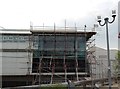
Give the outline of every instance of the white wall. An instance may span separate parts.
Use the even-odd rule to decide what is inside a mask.
[[[108,68],[108,63],[107,54],[107,50],[105,49],[100,48],[96,47],[95,52],[96,50],[95,54],[96,58],[96,62],[95,66],[92,66],[97,68],[92,70],[94,71],[92,72],[96,73],[96,77],[99,78],[106,77],[109,75],[107,74]],[[110,54],[111,66],[111,71],[113,76],[114,74],[114,70],[113,65],[112,65],[115,60],[115,56],[117,52],[117,50],[110,50]]]
[[[2,74],[5,75],[26,75],[28,72],[28,64],[29,60],[28,57],[28,53],[26,52],[3,52],[2,55]]]
[[[27,49],[29,49],[29,41],[28,36],[23,36],[25,35],[21,36],[12,35],[8,34],[10,35],[2,35],[0,38],[0,44],[3,46],[0,46],[0,50],[2,49],[3,51],[0,51],[0,55],[1,53],[0,58],[0,62],[2,65],[0,68],[3,68],[1,69],[2,71],[2,75],[26,75],[28,72],[28,67],[30,67],[33,65],[27,63],[32,63],[28,61],[33,61],[31,60],[32,58],[30,53],[30,56],[29,54],[30,58],[28,58],[28,54]],[[19,52],[19,49],[23,49],[25,51],[23,52]],[[5,51],[4,51],[4,49],[5,49],[7,50]],[[7,51],[8,49],[8,52],[5,52]],[[15,49],[17,50],[14,50]]]
[[[3,42],[2,45],[2,49],[28,49],[29,45],[29,42]]]

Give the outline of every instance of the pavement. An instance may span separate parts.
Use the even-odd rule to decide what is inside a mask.
[[[112,87],[112,89],[120,89],[120,83],[118,84],[114,84],[110,87]],[[109,85],[103,85],[105,86],[101,86],[100,89],[109,89]]]

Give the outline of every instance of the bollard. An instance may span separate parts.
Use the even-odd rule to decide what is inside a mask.
[[[67,80],[68,85],[68,89],[75,89],[75,85],[69,80]]]

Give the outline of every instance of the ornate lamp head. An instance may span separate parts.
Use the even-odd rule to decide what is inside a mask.
[[[115,18],[116,16],[116,10],[112,10],[112,17]]]
[[[101,22],[101,16],[97,16],[98,22]]]

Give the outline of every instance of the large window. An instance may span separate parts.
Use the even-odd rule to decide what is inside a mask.
[[[67,71],[71,72],[75,72],[75,68],[76,64],[75,60],[77,59],[79,62],[78,61],[79,66],[77,67],[81,68],[78,70],[84,71],[85,64],[84,59],[85,61],[86,44],[86,40],[84,36],[80,35],[77,35],[77,36],[73,34],[67,34],[65,37],[65,34],[60,35],[59,34],[53,35],[55,34],[51,35],[39,35],[34,36],[34,38],[33,45],[35,49],[34,48],[33,55],[33,63],[34,61],[34,60],[38,60],[39,58],[43,57],[43,61],[46,65],[43,65],[44,67],[45,68],[50,66],[45,66],[51,63],[47,63],[50,62],[51,58],[53,58],[51,59],[56,61],[54,61],[55,63],[56,68],[55,71],[58,72],[63,72],[64,70],[64,66],[63,68],[64,61],[63,61],[65,57],[67,69]],[[81,64],[80,62],[79,60],[81,60]],[[70,67],[73,66],[73,68]],[[46,69],[47,70],[50,68]],[[37,57],[38,59],[36,59]]]

